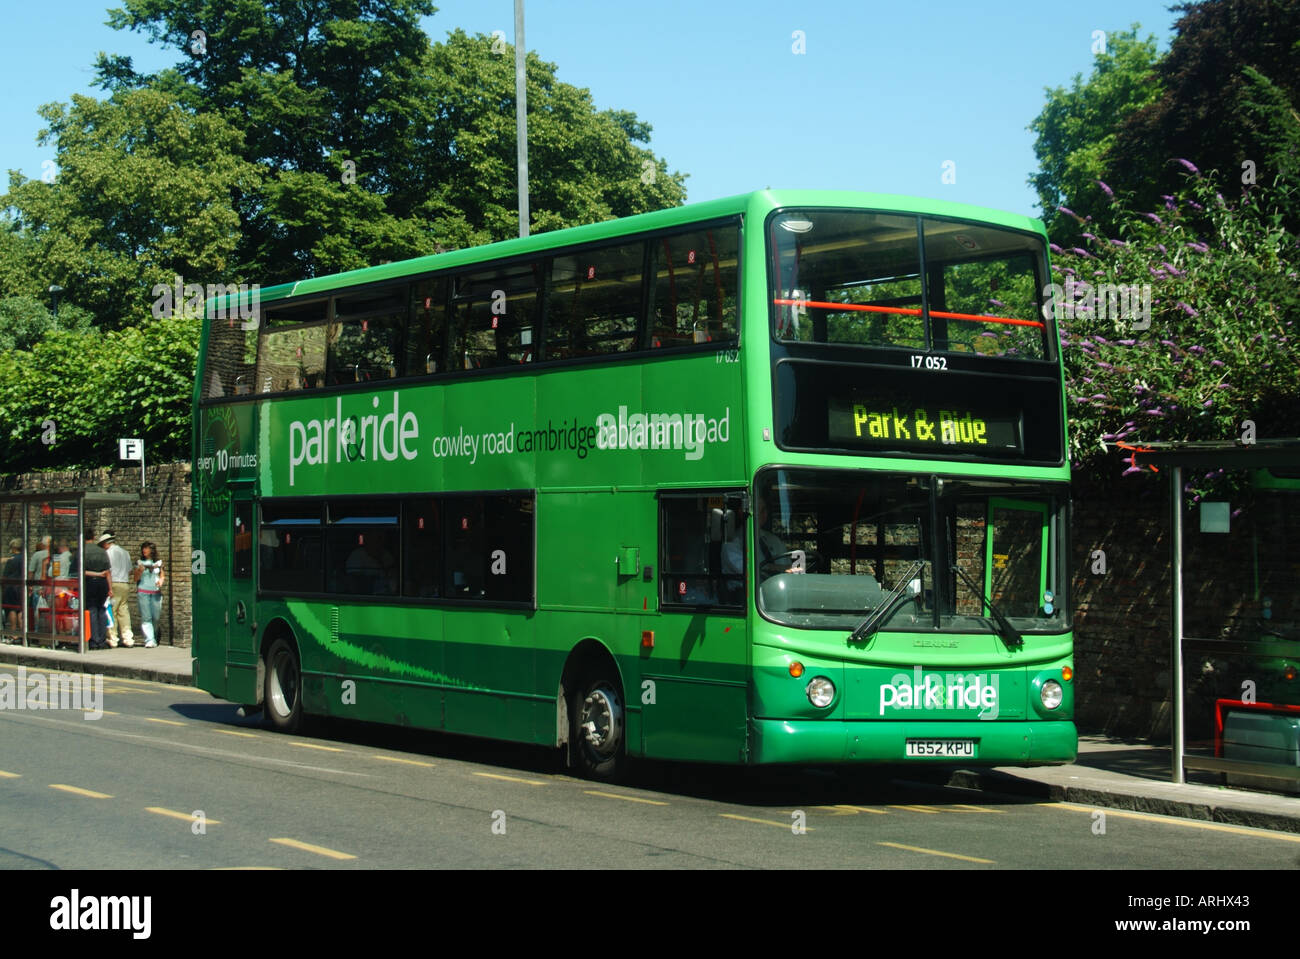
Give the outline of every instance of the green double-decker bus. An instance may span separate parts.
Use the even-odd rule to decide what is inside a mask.
[[[1044,231],[1037,220],[970,206],[867,193],[765,191],[209,300],[195,390],[194,477],[194,672],[197,685],[226,700],[262,707],[274,726],[292,730],[309,713],[555,746],[585,776],[613,777],[627,756],[740,764],[916,763],[1027,764],[1068,762],[1076,756],[1067,542],[1069,499],[1061,368]]]

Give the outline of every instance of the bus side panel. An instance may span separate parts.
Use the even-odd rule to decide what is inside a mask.
[[[528,692],[536,686],[533,614],[527,611],[452,608],[444,609],[409,605],[377,606],[290,601],[266,605],[265,614],[285,616],[298,638],[304,668],[304,704],[309,712],[351,719],[390,723],[526,742],[536,741],[540,715],[549,717],[548,735],[553,743],[553,697],[543,702]]]
[[[441,610],[427,607],[288,602],[288,606],[303,655],[305,704],[312,713],[436,729],[442,725],[442,679]]]
[[[445,628],[443,650],[445,670],[446,729],[453,732],[525,742],[534,741],[537,711],[545,709],[553,717],[553,698],[542,702],[530,692],[537,688],[535,612],[494,609],[448,609],[444,615]]]
[[[672,613],[643,617],[643,627],[655,630],[655,648],[641,664],[643,677],[641,687],[645,754],[654,758],[733,763],[745,761],[748,688],[745,665],[747,634],[745,616],[701,613]]]
[[[632,522],[642,502],[648,498],[645,494],[617,493],[612,491],[551,493],[543,491],[537,497],[537,585],[539,604],[542,608],[606,612],[616,608],[641,610],[640,570],[644,562],[653,562],[654,530]],[[556,637],[557,648],[565,646],[564,638]],[[570,646],[584,637],[570,637]]]

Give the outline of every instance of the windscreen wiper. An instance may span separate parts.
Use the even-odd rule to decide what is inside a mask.
[[[849,638],[850,643],[863,642],[875,634],[883,623],[906,600],[905,591],[912,581],[915,574],[922,570],[930,561],[918,558],[900,578],[897,584],[884,600],[860,626],[855,629]]]
[[[973,592],[979,595],[983,606],[987,607],[1000,628],[999,633],[1008,647],[1015,648],[1023,645],[1023,637],[1010,623],[993,602],[986,597],[981,587],[974,583],[968,575],[957,565],[953,564],[951,568]]]

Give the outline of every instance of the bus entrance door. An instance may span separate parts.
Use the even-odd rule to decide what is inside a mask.
[[[237,490],[233,496],[231,515],[231,561],[227,571],[228,579],[225,616],[226,658],[228,677],[228,699],[251,704],[257,701],[257,665],[255,603],[253,508],[250,490]]]

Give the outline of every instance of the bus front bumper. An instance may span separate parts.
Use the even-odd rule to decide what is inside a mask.
[[[799,763],[939,763],[981,766],[1073,763],[1077,755],[1077,729],[1071,721],[1002,721],[986,722],[785,720],[752,719],[750,762],[756,764]],[[907,741],[923,742],[974,741],[973,755],[947,755],[907,756]]]

